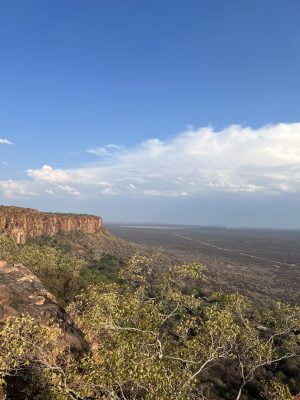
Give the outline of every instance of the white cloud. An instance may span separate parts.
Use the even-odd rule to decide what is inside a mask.
[[[296,192],[300,191],[300,123],[271,125],[256,129],[234,125],[219,131],[208,127],[181,133],[169,140],[150,139],[133,148],[127,149],[110,145],[87,151],[100,156],[101,161],[75,169],[55,169],[46,165],[39,169],[29,169],[26,174],[36,180],[52,183],[63,183],[79,192],[78,186],[82,186],[80,193],[84,191],[92,196],[99,196],[105,194],[125,194],[151,196],[196,196],[205,192],[218,191],[224,192],[267,193]]]
[[[60,185],[56,187],[58,188],[56,189],[58,189],[70,195],[76,196],[80,196],[80,192],[76,189],[70,186],[66,185]]]
[[[114,155],[118,154],[122,151],[123,147],[113,144],[107,144],[109,145],[94,147],[86,150],[86,152],[102,157],[110,157]]]
[[[269,194],[292,193],[300,193],[300,123],[271,125],[256,129],[238,126],[231,126],[218,132],[209,127],[181,133],[169,140],[150,139],[133,148],[127,149],[112,145],[104,146],[105,151],[99,150],[92,152],[100,155],[100,161],[74,169],[56,169],[46,164],[41,169],[29,169],[25,172],[32,179],[25,181],[0,181],[0,194],[6,198],[52,195],[59,197],[67,195],[82,199],[121,195],[155,197],[177,197],[198,196],[203,193],[220,192]]]
[[[0,138],[0,144],[4,144],[13,145],[13,143],[7,139]]]
[[[101,190],[101,194],[108,195],[118,195],[120,194],[119,191],[111,187],[106,187],[105,189]]]
[[[145,190],[143,193],[144,195],[149,196],[168,197],[177,197],[186,196],[189,194],[185,192],[168,191],[156,190]]]
[[[0,181],[0,192],[4,198],[11,199],[21,197],[32,196],[36,196],[36,194],[32,189],[31,184],[27,182],[22,182],[9,180],[7,181]]]
[[[44,165],[41,169],[37,170],[30,169],[26,170],[27,175],[39,181],[60,182],[66,182],[70,181],[71,177],[63,170],[59,169],[55,169],[55,171],[51,166],[47,165]]]

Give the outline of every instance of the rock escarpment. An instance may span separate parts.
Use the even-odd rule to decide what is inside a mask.
[[[79,231],[85,233],[96,233],[102,229],[102,220],[100,217],[89,215],[74,214],[46,213],[33,209],[0,206],[0,233],[4,233],[18,243],[25,243],[27,239],[38,237],[44,235],[48,235],[52,236],[61,232],[68,232]]]
[[[24,266],[20,264],[10,265],[4,261],[0,261],[0,328],[8,317],[12,316],[29,315],[35,319],[39,323],[47,325],[54,323],[58,324],[64,333],[64,340],[67,345],[73,349],[82,350],[87,348],[87,344],[80,330],[76,328],[64,310],[58,305],[54,296],[49,292],[38,278],[29,270]]]

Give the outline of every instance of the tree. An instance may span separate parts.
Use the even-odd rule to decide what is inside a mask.
[[[0,331],[0,384],[5,389],[9,377],[23,382],[26,387],[21,389],[28,393],[29,398],[39,399],[66,400],[68,391],[65,372],[67,366],[70,361],[70,354],[63,340],[63,334],[59,327],[54,324],[50,327],[39,324],[30,317],[24,315],[19,317],[10,317]]]
[[[206,387],[202,382],[204,371],[214,366],[229,362],[238,373],[239,381],[235,398],[240,399],[246,385],[255,378],[259,369],[289,357],[293,357],[300,351],[296,335],[300,328],[300,308],[277,303],[272,311],[263,317],[260,328],[251,316],[251,306],[241,295],[216,293],[207,298],[200,298],[197,288],[205,279],[203,266],[198,264],[175,265],[158,271],[151,259],[137,254],[128,261],[119,271],[119,280],[115,283],[103,282],[97,283],[78,295],[68,307],[68,312],[78,327],[84,332],[91,348],[81,357],[71,354],[61,342],[61,333],[56,326],[40,327],[29,317],[12,318],[8,320],[1,332],[0,375],[4,383],[6,375],[24,372],[24,366],[28,367],[33,377],[32,382],[39,383],[27,389],[34,391],[38,386],[40,395],[50,400],[83,399],[124,400],[178,400],[207,399]],[[22,256],[31,267],[46,265],[47,253],[50,266],[56,267],[62,265],[57,253],[45,249],[45,253],[30,246]],[[266,399],[273,400],[272,393],[286,394],[289,390],[276,382],[263,389]]]
[[[244,388],[256,375],[260,368],[296,355],[298,348],[293,331],[298,327],[300,319],[299,308],[278,303],[274,311],[265,317],[266,326],[262,334],[257,328],[257,323],[247,316],[250,306],[241,295],[225,295],[217,293],[207,301],[199,298],[193,288],[193,283],[204,280],[203,266],[198,264],[179,265],[167,268],[157,275],[150,259],[136,254],[121,271],[123,285],[97,285],[87,293],[81,295],[69,309],[76,322],[86,334],[93,347],[91,353],[85,358],[81,367],[86,373],[85,393],[89,393],[91,386],[96,395],[104,394],[110,399],[131,399],[142,398],[147,400],[175,398],[179,400],[199,398],[199,393],[204,391],[199,379],[204,370],[227,359],[234,365],[240,376],[241,382],[235,398],[240,399]]]
[[[237,393],[236,400],[240,399],[245,386],[254,379],[259,369],[279,362],[283,360],[296,356],[299,352],[299,345],[295,333],[300,329],[300,307],[296,307],[285,304],[279,302],[274,305],[274,309],[269,314],[265,316],[264,325],[259,327],[255,322],[245,316],[245,311],[247,306],[245,302],[241,297],[237,300],[239,296],[235,296],[237,301],[229,302],[230,307],[234,304],[235,309],[231,311],[236,315],[235,319],[240,326],[240,330],[232,349],[236,365],[241,379],[241,383]]]
[[[287,386],[275,381],[270,381],[265,383],[263,389],[263,393],[264,397],[268,400],[293,400],[294,397],[292,395],[288,387]]]

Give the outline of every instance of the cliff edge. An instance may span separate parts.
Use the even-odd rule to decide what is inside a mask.
[[[21,264],[10,265],[4,261],[0,261],[0,328],[4,323],[8,316],[30,315],[38,322],[42,324],[50,324],[54,322],[58,324],[64,333],[64,341],[72,348],[80,350],[87,348],[87,344],[80,330],[76,328],[65,311],[57,303],[55,297],[51,294],[37,277],[27,268]]]
[[[39,212],[38,210],[25,208],[0,206],[0,232],[1,233],[6,235],[18,243],[25,243],[28,239],[38,237],[44,235],[48,235],[52,236],[60,232],[68,232],[79,231],[85,233],[95,233],[102,230],[102,221],[101,217],[83,214],[69,214],[51,213]]]

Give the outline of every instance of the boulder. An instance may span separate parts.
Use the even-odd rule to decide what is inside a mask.
[[[20,264],[10,265],[4,261],[0,261],[0,327],[4,324],[7,317],[14,315],[16,316],[24,314],[30,315],[39,323],[47,325],[51,325],[53,322],[58,324],[62,330],[65,342],[73,350],[77,350],[81,351],[87,349],[88,346],[81,332],[73,323],[63,308],[58,305],[55,298],[46,288],[38,278],[27,268]]]

